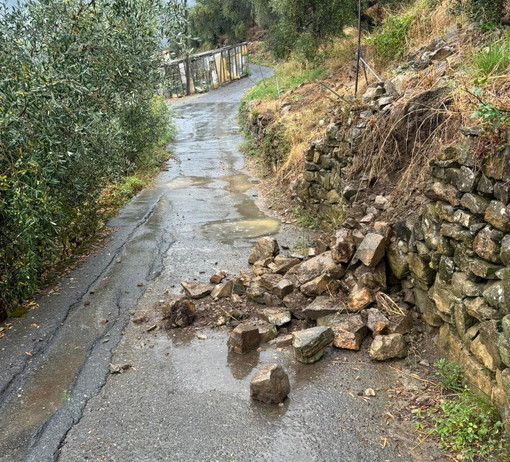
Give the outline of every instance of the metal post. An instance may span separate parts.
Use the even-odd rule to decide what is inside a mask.
[[[357,46],[356,67],[355,92],[355,96],[357,96],[358,91],[359,77],[360,63],[361,55],[361,0],[358,0],[358,42]]]

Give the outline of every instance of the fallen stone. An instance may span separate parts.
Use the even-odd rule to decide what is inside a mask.
[[[386,241],[384,236],[378,234],[372,233],[368,233],[365,237],[355,253],[355,257],[364,263],[367,267],[375,267],[380,262],[384,255],[385,251]]]
[[[510,266],[510,234],[508,234],[502,239],[500,257],[503,264],[507,266]]]
[[[246,291],[246,297],[256,303],[261,304],[265,304],[265,296],[266,292],[263,288],[259,287],[249,287]]]
[[[348,229],[342,229],[336,232],[335,238],[335,242],[332,248],[331,252],[332,259],[337,263],[348,263],[354,254],[356,247],[354,242],[352,230]]]
[[[261,336],[258,327],[252,323],[246,322],[238,325],[231,333],[228,340],[228,350],[240,354],[244,354],[256,349],[259,347],[261,340]]]
[[[263,237],[258,241],[252,249],[249,256],[248,261],[250,264],[254,264],[257,261],[276,256],[279,252],[279,247],[276,239],[269,237]]]
[[[273,288],[272,293],[281,299],[283,299],[288,295],[293,292],[294,288],[294,284],[290,281],[286,279],[281,279]]]
[[[301,263],[301,260],[297,258],[287,257],[279,255],[274,258],[273,266],[270,266],[273,272],[279,274],[284,274],[288,272],[291,268]]]
[[[293,339],[293,335],[291,334],[287,334],[285,335],[280,335],[274,339],[269,342],[272,346],[273,345],[278,348],[284,348],[289,346],[292,345]]]
[[[285,325],[291,321],[291,315],[290,311],[286,310],[276,309],[264,309],[257,311],[259,318],[275,326],[279,327]]]
[[[329,274],[332,278],[339,279],[345,274],[345,270],[342,266],[335,263],[333,259],[330,251],[329,251],[305,261],[300,264],[295,266],[286,274],[286,279],[289,276],[294,275],[300,284],[304,284],[324,274]]]
[[[192,299],[198,299],[203,298],[207,296],[212,292],[213,288],[211,285],[198,282],[182,282],[181,284],[187,296]]]
[[[347,299],[347,307],[350,311],[355,312],[360,311],[367,307],[375,301],[375,296],[372,290],[366,287],[359,287],[357,286],[352,289]]]
[[[195,304],[191,300],[184,298],[177,298],[172,300],[167,304],[162,307],[163,319],[169,327],[178,327],[180,328],[185,327],[191,324],[195,318],[196,310]]]
[[[304,308],[308,305],[309,299],[304,295],[300,292],[294,292],[286,296],[283,300],[284,305],[288,308],[292,315],[298,319],[304,319],[307,317],[303,313]]]
[[[250,392],[252,398],[265,403],[281,403],[287,396],[290,392],[290,384],[288,376],[280,365],[270,365],[264,367],[257,371],[250,384]]]
[[[384,335],[389,333],[389,329],[390,321],[378,308],[372,308],[367,311],[368,315],[366,324],[369,330],[371,331],[374,338],[379,335]]]
[[[302,285],[300,289],[305,295],[310,296],[318,296],[327,293],[332,295],[336,293],[340,286],[339,282],[330,275],[326,273],[321,275],[310,281]]]
[[[256,323],[256,325],[260,334],[260,338],[262,343],[267,343],[276,338],[278,334],[277,327],[267,322],[261,321],[260,321]]]
[[[408,349],[403,334],[390,334],[385,336],[379,335],[374,339],[370,347],[369,354],[371,358],[378,361],[382,361],[395,358],[403,358],[407,356]]]
[[[481,196],[475,194],[467,193],[463,195],[460,204],[465,208],[477,215],[484,215],[489,204],[489,201]]]
[[[414,324],[414,319],[411,311],[407,311],[405,315],[403,316],[396,315],[391,317],[389,329],[391,333],[407,334],[411,332],[413,328]]]
[[[293,348],[296,359],[300,362],[306,364],[310,364],[319,360],[323,355],[326,349],[333,341],[335,336],[331,328],[323,326],[319,326],[299,331],[293,333]]]
[[[283,305],[283,301],[278,297],[275,295],[266,292],[264,295],[264,304],[268,306],[269,307],[279,307]]]
[[[359,350],[363,341],[366,337],[368,333],[368,329],[360,315],[356,314],[352,315],[346,315],[339,317],[332,321],[331,328],[334,334],[334,338],[333,345],[338,348],[342,349]]]
[[[342,301],[340,299],[328,296],[319,296],[311,303],[302,310],[302,315],[307,318],[314,320],[321,318],[328,315],[335,314],[341,310],[345,310],[345,303]]]
[[[228,273],[225,271],[217,271],[217,272],[213,274],[210,278],[210,283],[213,284],[218,284],[220,283],[226,278]]]

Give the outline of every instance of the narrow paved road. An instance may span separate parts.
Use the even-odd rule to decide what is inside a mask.
[[[383,398],[366,403],[351,394],[363,387],[388,387],[397,379],[385,365],[368,365],[351,355],[336,351],[317,364],[310,366],[296,365],[288,351],[269,350],[241,357],[226,354],[226,333],[208,332],[206,341],[176,333],[146,332],[146,327],[128,323],[133,313],[150,313],[161,298],[180,293],[179,282],[195,278],[203,280],[220,267],[235,272],[245,267],[248,250],[258,236],[272,234],[289,243],[296,237],[296,231],[261,212],[255,202],[254,179],[244,172],[244,160],[238,149],[241,139],[236,121],[237,105],[243,91],[270,70],[256,67],[252,77],[204,95],[176,103],[178,135],[174,146],[175,158],[158,177],[154,186],[140,193],[109,225],[116,229],[107,246],[90,257],[61,281],[56,290],[39,300],[40,307],[15,324],[15,328],[0,342],[0,461],[141,461],[381,461],[410,460],[404,445],[382,447],[381,440],[389,434],[382,424],[385,402]],[[249,381],[257,366],[277,361],[284,365],[290,374],[294,392],[284,407],[265,406],[252,403],[249,398]],[[109,363],[132,365],[132,369],[117,375],[109,375]]]

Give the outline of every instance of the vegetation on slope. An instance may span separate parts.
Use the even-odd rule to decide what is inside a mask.
[[[165,15],[167,4],[151,0],[60,0],[50,1],[29,0],[22,5],[11,9],[0,7],[0,149],[0,311],[14,307],[37,289],[42,272],[74,249],[95,232],[102,219],[100,195],[107,184],[121,182],[124,176],[133,174],[139,166],[151,164],[156,148],[168,138],[169,119],[166,105],[155,97],[161,78],[159,67],[162,32],[161,25],[168,27],[173,21]]]

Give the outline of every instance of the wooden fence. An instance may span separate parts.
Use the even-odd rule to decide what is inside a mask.
[[[247,42],[205,52],[165,63],[163,67],[166,80],[166,94],[170,97],[178,97],[198,93],[203,93],[219,87],[223,84],[246,76],[248,71],[248,53]]]

